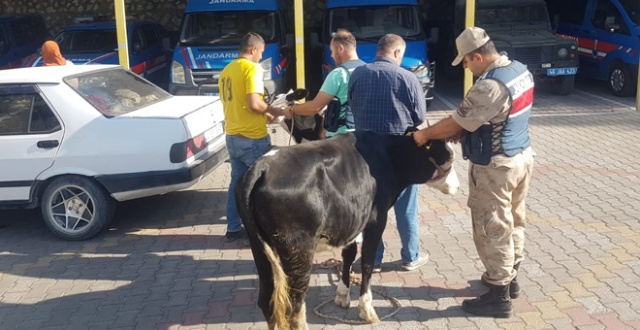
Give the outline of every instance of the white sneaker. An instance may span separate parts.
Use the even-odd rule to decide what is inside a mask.
[[[426,264],[429,260],[429,255],[427,254],[422,255],[422,253],[416,260],[408,263],[402,263],[401,268],[406,271],[411,271],[421,267],[422,266]]]

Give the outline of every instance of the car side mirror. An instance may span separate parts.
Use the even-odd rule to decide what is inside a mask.
[[[608,24],[607,27],[611,33],[613,33],[620,29],[620,24]]]
[[[165,38],[162,38],[162,44],[163,50],[168,52],[171,51],[171,38],[167,37],[163,37]]]
[[[142,45],[139,43],[134,43],[132,46],[132,54],[136,55],[140,53],[142,50]]]

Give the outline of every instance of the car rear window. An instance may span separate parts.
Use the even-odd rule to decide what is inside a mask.
[[[65,83],[75,90],[97,110],[107,117],[113,117],[129,113],[171,97],[171,95],[155,85],[143,79],[137,75],[121,68],[111,68],[113,69],[100,70],[78,75],[71,76],[64,78]]]
[[[116,51],[117,47],[117,35],[115,30],[82,30],[78,31],[65,31],[56,36],[56,42],[59,44],[62,54],[102,53],[107,53]]]

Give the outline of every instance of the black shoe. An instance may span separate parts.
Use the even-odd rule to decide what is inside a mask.
[[[244,230],[242,228],[240,231],[236,232],[227,232],[225,235],[227,244],[228,243],[233,242],[238,240],[241,239],[246,238],[246,234]]]
[[[488,284],[489,292],[475,299],[464,300],[462,304],[462,309],[469,313],[480,316],[489,316],[497,318],[507,318],[511,317],[513,309],[511,300],[509,296],[509,286],[496,286]]]
[[[522,294],[521,289],[517,280],[516,276],[511,282],[509,286],[509,290],[510,298],[512,299],[516,299]],[[489,287],[490,284],[483,278],[481,278],[481,283],[487,287]]]
[[[522,294],[521,289],[517,280],[517,275],[516,275],[509,285],[509,290],[510,298],[512,299],[516,299]],[[481,277],[481,283],[487,287],[489,287],[489,285],[483,277]],[[516,263],[518,264],[514,265],[514,268],[517,272],[519,269],[520,263]]]

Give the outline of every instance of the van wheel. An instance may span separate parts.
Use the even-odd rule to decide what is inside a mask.
[[[41,199],[41,210],[45,223],[54,234],[62,239],[76,241],[89,239],[104,229],[113,217],[116,203],[107,193],[104,188],[91,179],[77,176],[65,176],[54,179],[46,188]]]
[[[575,75],[564,75],[566,76],[562,76],[556,77],[554,84],[554,88],[557,94],[562,95],[566,95],[570,94],[574,86],[575,79]]]
[[[629,70],[628,66],[623,63],[619,62],[614,62],[610,69],[609,78],[609,87],[613,95],[624,97],[633,95],[633,83],[634,79],[631,75],[631,70]]]

